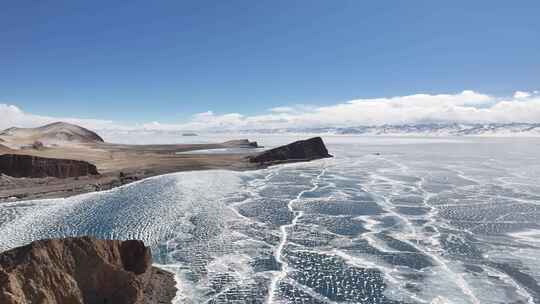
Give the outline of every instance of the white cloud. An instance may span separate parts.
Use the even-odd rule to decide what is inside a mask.
[[[283,106],[279,107],[275,107],[270,109],[270,112],[279,113],[288,113],[293,112],[296,110],[292,107],[286,106]]]
[[[24,112],[21,109],[14,105],[2,104],[0,102],[0,130],[11,127],[35,127],[54,122],[61,121],[67,122],[84,126],[88,128],[94,129],[117,128],[121,128],[123,127],[109,120],[91,119],[69,118],[53,117],[36,115]]]
[[[289,128],[302,127],[321,127],[419,123],[426,122],[466,122],[470,123],[521,122],[540,122],[540,98],[532,95],[526,97],[522,95],[517,98],[500,98],[472,91],[468,90],[455,94],[418,94],[386,98],[358,99],[332,105],[319,107],[304,107],[300,109],[296,107],[281,107],[270,109],[268,114],[248,116],[239,116],[233,122],[225,119],[226,115],[207,114],[203,129],[210,130],[217,124],[219,128],[236,129]]]
[[[301,104],[294,104],[296,105],[288,106],[284,106],[276,107],[269,109],[269,112],[276,114],[297,114],[305,112],[309,112],[314,110],[317,108],[311,105]]]
[[[350,126],[393,124],[409,124],[427,122],[499,123],[519,122],[540,122],[540,97],[536,90],[532,93],[517,91],[511,98],[501,98],[467,90],[457,94],[418,94],[385,98],[358,99],[327,106],[318,107],[302,105],[284,106],[271,109],[265,114],[248,116],[237,113],[217,114],[211,111],[195,114],[188,122],[175,124],[165,124],[158,122],[153,122],[127,126],[118,124],[113,121],[94,119],[59,118],[35,115],[24,112],[15,106],[0,103],[0,129],[13,126],[32,127],[60,120],[78,124],[96,130],[110,129],[133,130],[161,130],[165,131],[186,130],[204,131],[221,130],[264,129],[280,128]]]
[[[532,94],[529,92],[520,91],[516,91],[513,96],[516,99],[520,99],[527,98],[531,97]],[[538,91],[535,91],[535,95],[536,93]]]

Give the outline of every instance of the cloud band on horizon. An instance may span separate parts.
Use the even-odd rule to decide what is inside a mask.
[[[33,127],[57,121],[65,121],[96,130],[110,129],[131,130],[162,130],[166,131],[185,130],[211,131],[261,129],[334,127],[390,125],[428,123],[510,123],[514,122],[529,123],[540,122],[540,93],[536,91],[530,92],[516,91],[512,97],[502,98],[466,90],[456,94],[418,94],[385,98],[358,99],[327,106],[311,106],[307,105],[283,106],[271,109],[265,114],[248,116],[238,113],[215,114],[211,111],[195,114],[189,122],[174,124],[166,124],[155,122],[131,125],[122,124],[109,120],[52,117],[31,114],[23,111],[15,105],[0,104],[0,130],[13,126],[22,127]]]

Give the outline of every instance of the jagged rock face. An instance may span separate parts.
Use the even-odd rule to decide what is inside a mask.
[[[300,161],[312,160],[316,159],[332,157],[325,146],[321,137],[315,137],[305,140],[297,141],[290,144],[262,152],[249,158],[250,161],[263,164],[268,163],[276,163]]]
[[[123,304],[170,303],[176,292],[175,284],[172,274],[162,271],[152,266],[150,249],[141,241],[100,240],[90,237],[81,237],[77,238],[56,239],[36,241],[28,245],[10,250],[0,254],[0,303],[7,304],[39,303],[78,304],[106,303]]]
[[[90,175],[97,175],[98,173],[96,166],[87,162],[83,161],[63,159],[58,159],[38,157],[29,155],[9,154],[0,155],[0,173],[14,177],[29,177],[33,178],[46,177],[54,177],[61,178],[76,177]]]

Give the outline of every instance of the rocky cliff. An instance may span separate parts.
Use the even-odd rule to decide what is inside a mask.
[[[45,158],[28,155],[10,154],[0,155],[0,173],[14,177],[29,177],[33,178],[40,177],[55,177],[59,178],[76,177],[90,175],[97,175],[98,173],[96,166],[87,162],[83,161],[63,159]]]
[[[131,240],[127,241],[107,240],[100,240],[90,237],[80,237],[78,238],[55,239],[36,241],[28,245],[0,253],[0,303],[7,304],[39,303],[62,304],[129,304],[170,303],[176,293],[175,282],[172,274],[153,267],[149,248],[144,246],[142,241]]]
[[[223,145],[227,147],[250,148],[255,148],[259,147],[257,142],[255,141],[250,141],[247,139],[241,139],[239,140],[231,140],[227,141],[222,144]]]
[[[297,141],[287,145],[265,151],[253,156],[249,157],[250,162],[260,163],[264,165],[269,164],[314,160],[316,159],[332,157],[329,153],[321,137],[315,137],[305,140]]]

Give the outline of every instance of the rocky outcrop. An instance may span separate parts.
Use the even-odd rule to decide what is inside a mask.
[[[0,155],[0,173],[14,177],[28,177],[32,178],[45,177],[54,177],[61,178],[76,177],[90,175],[97,175],[98,173],[96,166],[87,162],[83,161],[64,159],[59,159],[38,157],[30,155],[10,154]]]
[[[287,145],[265,151],[253,156],[248,157],[250,162],[259,163],[264,165],[289,162],[308,161],[323,158],[333,157],[329,153],[321,137],[315,137],[305,140],[297,141]]]
[[[152,266],[150,249],[144,245],[142,241],[130,240],[126,241],[110,240],[100,240],[90,237],[43,240],[36,241],[28,245],[10,250],[0,254],[0,303],[7,304],[39,303],[64,304],[103,304],[133,304],[170,303],[176,293],[175,282],[172,274],[156,268]]]
[[[255,148],[259,147],[257,142],[255,141],[250,141],[247,139],[242,139],[238,140],[232,140],[224,142],[222,145],[227,147],[244,148]]]

